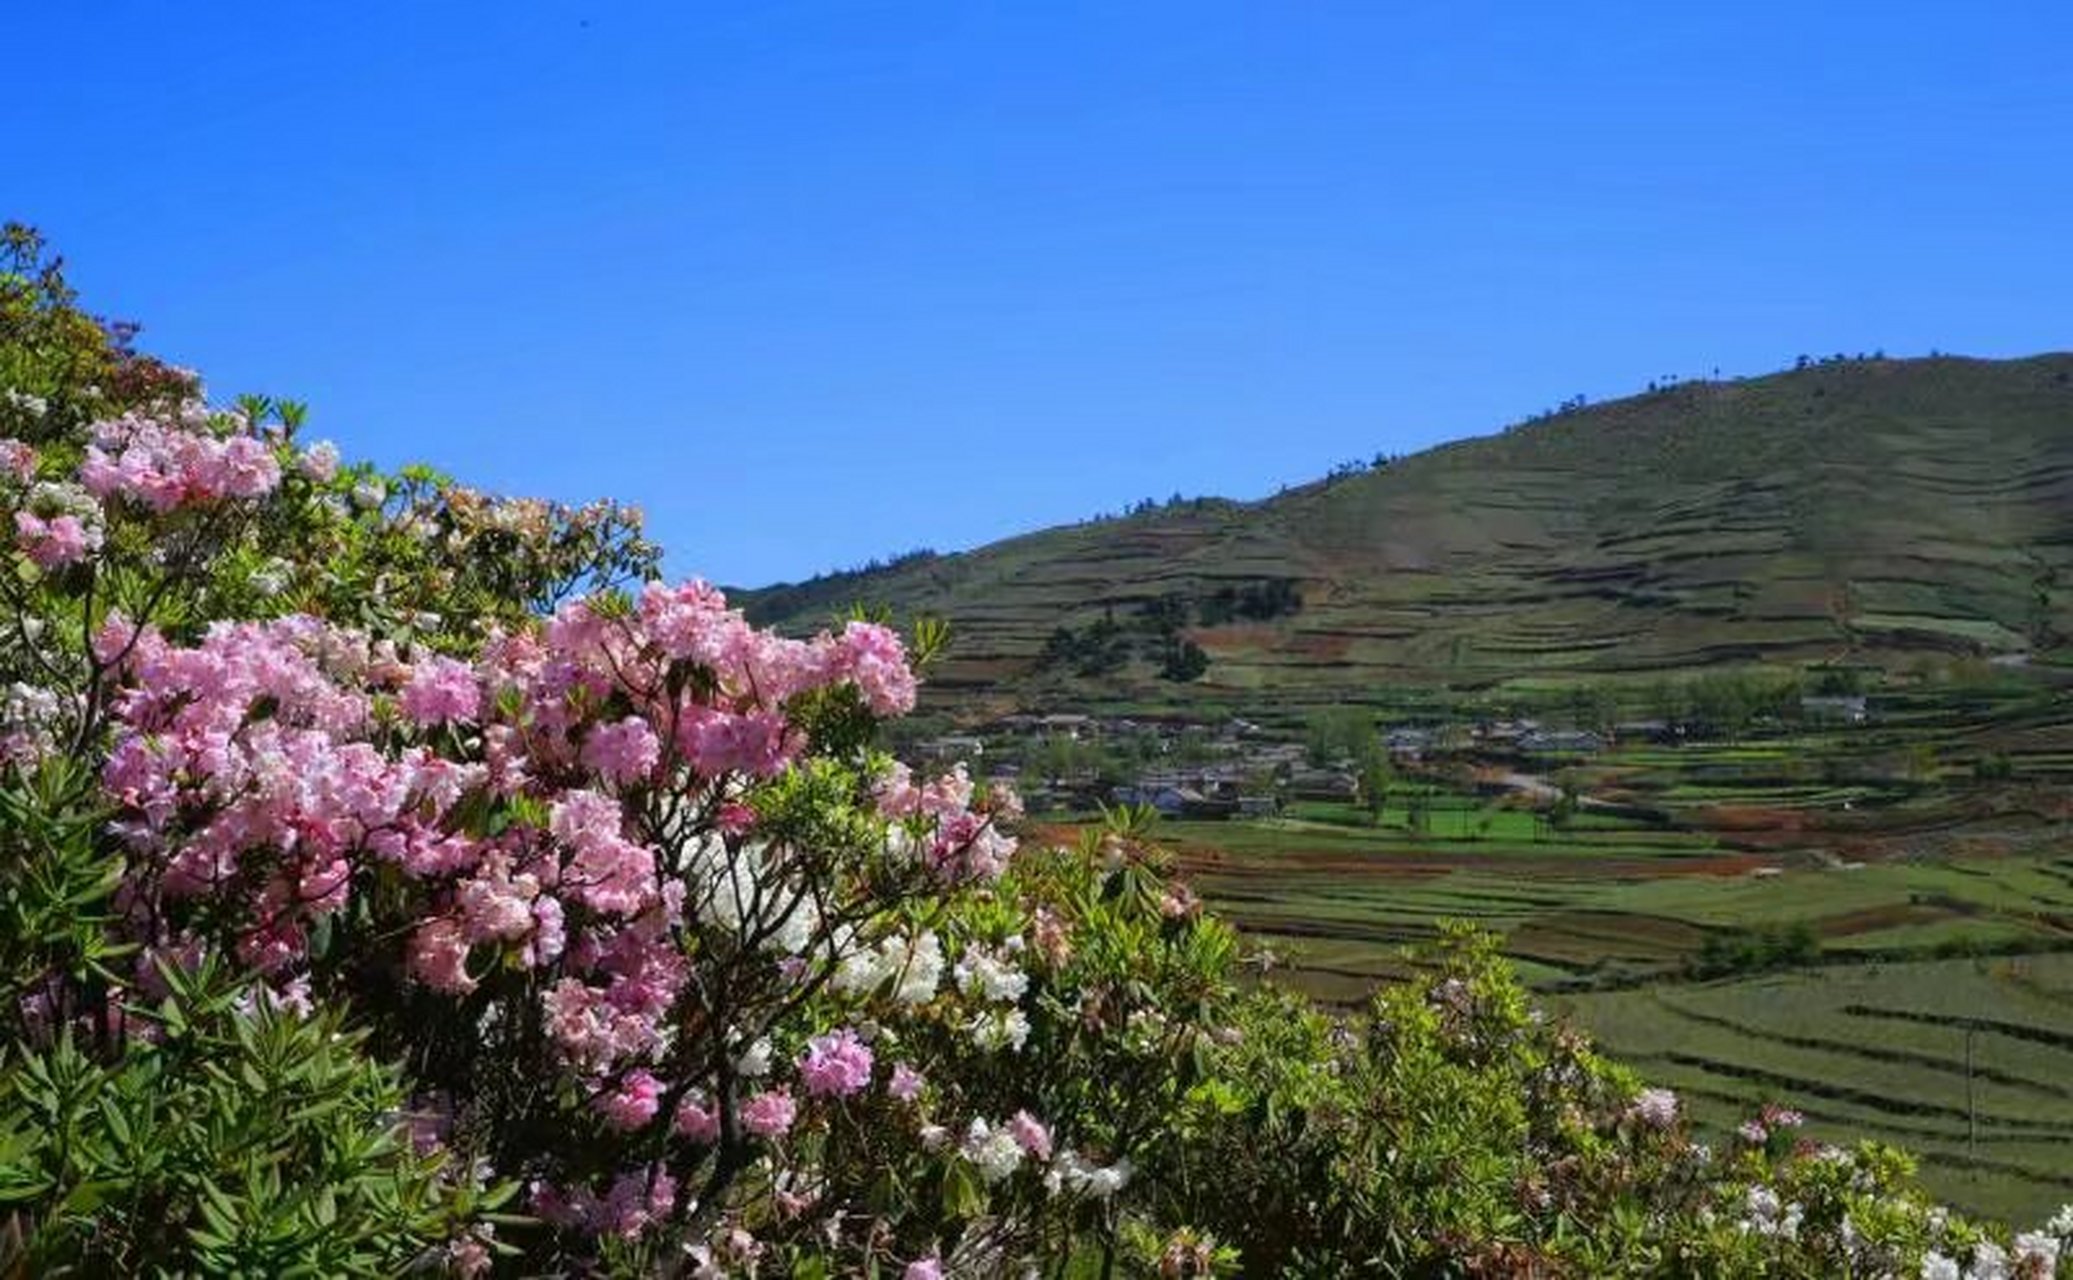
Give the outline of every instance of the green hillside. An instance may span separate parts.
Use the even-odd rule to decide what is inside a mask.
[[[1283,703],[1326,700],[1387,685],[1483,686],[1518,680],[1614,677],[1721,663],[1937,653],[2048,661],[2073,636],[2073,354],[2004,361],[1946,358],[1838,361],[1754,379],[1688,384],[1590,407],[1247,503],[1200,499],[1120,518],[1049,529],[956,555],[911,557],[886,568],[742,594],[756,619],[805,628],[857,600],[949,618],[959,639],[934,681],[938,695],[1063,702],[1241,702],[1267,688]],[[1046,644],[1061,625],[1084,637],[1110,616],[1120,632],[1104,659],[1045,658]],[[1184,641],[1201,647],[1208,667],[1191,682],[1161,678],[1160,650]],[[1243,603],[1290,586],[1301,602],[1296,611],[1248,617]],[[1157,606],[1169,623],[1159,633],[1145,613]]]

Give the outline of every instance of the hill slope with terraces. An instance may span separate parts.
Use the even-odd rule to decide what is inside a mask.
[[[1202,499],[1123,518],[1048,529],[954,555],[912,557],[888,567],[742,593],[757,620],[805,628],[856,600],[950,619],[959,639],[933,681],[940,698],[992,694],[991,701],[1243,702],[1256,690],[1293,702],[1324,701],[1384,685],[1486,686],[1510,680],[1617,677],[1749,661],[1967,653],[2012,662],[2062,660],[2073,631],[2073,354],[2002,361],[1949,358],[1831,362],[1759,378],[1693,383],[1585,408],[1247,503]],[[1107,616],[1121,626],[1129,659],[1090,676],[1045,650],[1058,627],[1090,628]],[[1160,601],[1179,624],[1164,634],[1201,647],[1208,667],[1193,681],[1162,680],[1152,643],[1128,639]],[[1205,603],[1290,585],[1301,606],[1256,617]]]

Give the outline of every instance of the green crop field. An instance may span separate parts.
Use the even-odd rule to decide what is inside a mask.
[[[1902,1144],[1922,1157],[1924,1178],[1936,1193],[1956,1203],[2013,1220],[2035,1219],[2073,1195],[2073,955],[2038,955],[1857,965],[1728,981],[1557,997],[1562,1010],[1595,1033],[1608,1052],[1683,1094],[1699,1122],[1720,1137],[1764,1100],[1786,1100],[1808,1116],[1810,1135],[1834,1142],[1876,1139]]]

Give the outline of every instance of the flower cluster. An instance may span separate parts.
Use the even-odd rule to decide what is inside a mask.
[[[95,498],[108,501],[127,498],[161,514],[181,508],[228,500],[261,498],[280,483],[281,469],[272,444],[249,433],[212,430],[211,415],[199,401],[191,401],[182,407],[178,423],[171,426],[153,417],[134,414],[96,425],[79,472],[79,481]]]
[[[503,1026],[536,1028],[540,1048],[586,1100],[591,1121],[610,1134],[662,1133],[735,1173],[752,1143],[774,1143],[871,1091],[878,1065],[868,1031],[835,1020],[836,1004],[819,1030],[775,1021],[805,994],[893,1011],[933,1001],[948,965],[940,937],[899,917],[900,896],[942,894],[999,875],[1015,846],[962,774],[918,785],[896,770],[857,800],[863,838],[824,848],[758,812],[762,788],[782,790],[814,743],[793,705],[824,690],[851,689],[862,706],[890,714],[910,707],[916,689],[898,637],[869,622],[801,641],[752,628],[713,588],[697,583],[566,605],[542,626],[497,637],[476,661],[420,652],[303,617],[213,626],[192,646],[114,616],[96,644],[128,682],[113,708],[119,731],[102,776],[136,867],[124,892],[125,916],[142,942],[161,947],[213,937],[283,988],[332,970],[316,939],[338,936],[349,910],[374,911],[377,936],[402,936],[401,970],[417,988],[483,1004]],[[676,1183],[640,1164],[602,1181],[541,1176],[533,1201],[543,1217],[586,1233],[633,1236],[667,1218]],[[968,946],[956,972],[959,985],[990,1005],[1014,1004],[1028,984],[1004,951]],[[1050,1160],[1049,1132],[1024,1111],[1000,1131],[1020,1159]],[[903,1061],[883,1084],[886,1099],[915,1103],[923,1080]],[[989,1014],[1019,1045],[1028,1021],[1013,1007]],[[782,1068],[770,1036],[780,1030],[800,1047]],[[1101,1182],[1076,1166],[1059,1175],[1076,1188]]]

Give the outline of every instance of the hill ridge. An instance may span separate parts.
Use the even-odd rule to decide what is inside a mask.
[[[1684,383],[1579,408],[1252,500],[1196,499],[1134,515],[1036,530],[973,549],[741,594],[756,620],[805,629],[856,599],[949,618],[960,638],[934,680],[938,695],[1063,705],[1106,700],[1240,703],[1271,688],[1279,699],[1335,701],[1384,683],[1475,687],[1524,679],[1617,678],[1730,661],[1816,661],[1847,653],[1884,661],[1925,654],[2005,655],[2062,648],[2073,631],[2073,353],[2000,360],[1948,356],[1830,362],[1758,377]],[[1060,658],[1054,633],[1104,629],[1106,617],[1124,634],[1122,662]],[[1302,607],[1264,617],[1221,616],[1217,594],[1275,590],[1289,583]],[[1163,679],[1183,645],[1200,647],[1208,667],[1192,680]]]

